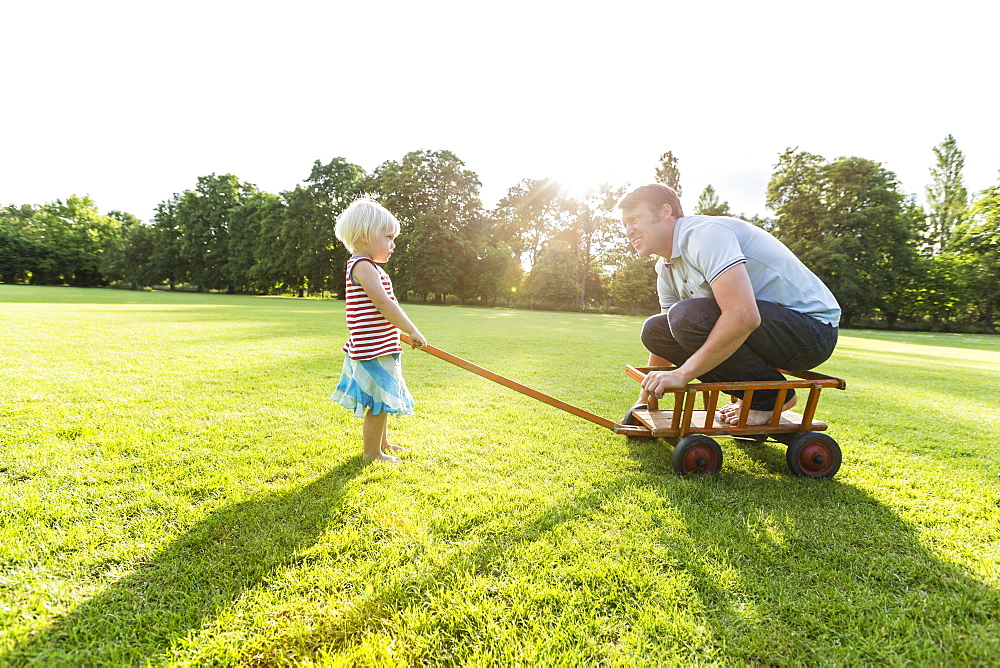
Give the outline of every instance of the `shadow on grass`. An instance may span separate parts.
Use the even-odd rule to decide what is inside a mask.
[[[2,665],[133,665],[145,663],[170,647],[178,639],[199,628],[245,592],[296,561],[297,555],[317,541],[339,508],[346,483],[362,470],[361,461],[355,457],[302,488],[228,506],[209,516],[133,572],[0,659]]]
[[[448,537],[451,544],[469,546],[399,579],[387,578],[356,600],[343,602],[344,617],[332,616],[306,629],[293,629],[262,640],[254,656],[279,657],[293,648],[300,659],[329,652],[348,654],[367,640],[374,628],[395,629],[405,639],[407,610],[425,610],[418,632],[425,640],[406,656],[404,639],[399,649],[410,663],[503,662],[511,657],[559,664],[581,656],[579,648],[589,646],[588,663],[615,663],[627,658],[644,665],[720,660],[739,664],[990,664],[1000,653],[1000,594],[969,572],[947,562],[924,546],[916,529],[864,490],[837,482],[764,477],[735,473],[703,478],[680,478],[673,474],[663,442],[630,445],[642,469],[532,510],[507,509],[505,531],[479,534],[475,523]],[[534,546],[576,533],[572,527],[615,524],[604,543],[600,537],[554,560]],[[638,523],[635,517],[620,518],[635,540],[621,540],[617,514],[640,496],[657,499],[664,510]],[[706,629],[698,641],[671,635],[682,629]],[[685,585],[658,591],[649,583],[659,580]],[[605,570],[591,566],[597,553],[608,559]],[[375,542],[366,557],[378,561],[381,546]],[[480,578],[480,584],[467,589],[470,576]],[[662,521],[667,513],[682,522]]]
[[[637,474],[600,493],[624,494],[637,487],[649,489],[681,514],[685,531],[663,531],[659,540],[689,577],[700,604],[699,618],[711,634],[710,642],[729,661],[769,665],[796,663],[990,663],[1000,652],[1000,593],[966,570],[944,560],[925,547],[916,529],[863,489],[831,481],[765,478],[729,473],[719,478],[664,481],[656,476]],[[576,504],[585,514],[594,501],[583,498]],[[542,515],[539,529],[549,523]]]
[[[636,474],[631,484],[652,490],[683,517],[686,532],[662,533],[663,544],[680,561],[701,601],[705,621],[728,660],[769,665],[809,663],[991,663],[1000,653],[1000,592],[964,568],[943,559],[926,547],[917,529],[864,489],[832,480],[764,477],[728,472],[720,476],[679,478],[676,485],[650,474]],[[722,448],[739,447],[768,470],[787,473],[784,445],[743,443],[726,439]],[[659,473],[666,467],[654,451],[663,444],[632,444],[633,453]]]

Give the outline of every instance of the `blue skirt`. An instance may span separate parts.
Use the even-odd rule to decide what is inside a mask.
[[[412,415],[414,402],[402,376],[400,355],[397,353],[368,360],[354,360],[345,354],[340,381],[331,398],[335,402],[354,412],[355,417],[363,417],[368,410],[373,414],[387,413],[393,415]]]

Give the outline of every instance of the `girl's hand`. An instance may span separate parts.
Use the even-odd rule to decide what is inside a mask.
[[[417,330],[413,330],[409,335],[411,348],[423,347],[427,344],[426,338]]]

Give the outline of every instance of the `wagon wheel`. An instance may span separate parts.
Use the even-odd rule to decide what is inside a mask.
[[[722,461],[722,449],[715,440],[702,434],[692,434],[681,439],[674,448],[672,459],[673,466],[676,472],[682,475],[694,473],[716,473],[721,469]]]
[[[628,410],[620,423],[623,425],[642,426],[642,423],[634,415],[634,411],[647,408],[647,404],[637,404]]]
[[[842,455],[838,444],[833,438],[824,433],[816,432],[807,432],[796,435],[789,443],[786,455],[786,460],[791,472],[797,476],[815,478],[832,478],[839,469],[842,461]]]
[[[637,404],[627,411],[620,424],[628,426],[640,426],[645,427],[641,421],[635,417],[634,412],[636,410],[643,410],[648,408],[647,404]],[[652,435],[641,435],[627,434],[626,437],[631,440],[648,440],[652,438]]]

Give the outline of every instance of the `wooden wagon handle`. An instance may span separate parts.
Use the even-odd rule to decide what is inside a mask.
[[[610,420],[562,401],[470,362],[433,346],[426,344],[417,348],[450,363],[540,401],[614,431],[620,425]],[[411,344],[411,339],[407,334],[401,333],[400,338],[404,343]]]

